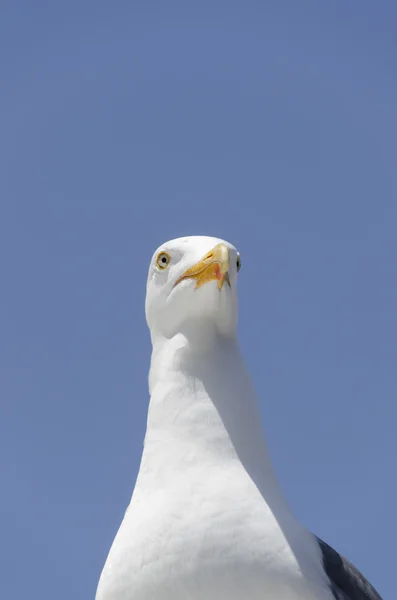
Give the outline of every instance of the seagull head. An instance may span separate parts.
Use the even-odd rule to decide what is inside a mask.
[[[146,307],[147,322],[153,336],[159,335],[168,338],[184,332],[189,328],[194,327],[215,329],[224,335],[233,337],[236,333],[237,319],[237,275],[241,265],[240,255],[235,247],[228,242],[218,238],[202,236],[192,236],[175,239],[162,244],[154,253],[150,265],[147,284]]]

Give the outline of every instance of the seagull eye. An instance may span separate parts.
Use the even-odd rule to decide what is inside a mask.
[[[166,269],[170,263],[171,259],[170,255],[166,252],[162,252],[158,254],[156,261],[157,267],[162,270]]]
[[[236,260],[236,264],[237,272],[241,269],[241,259],[239,255],[238,255]]]

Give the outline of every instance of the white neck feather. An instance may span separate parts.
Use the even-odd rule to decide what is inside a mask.
[[[151,396],[143,457],[137,484],[145,485],[144,471],[149,471],[159,485],[160,481],[185,474],[198,462],[208,464],[208,468],[219,462],[239,461],[254,481],[264,497],[270,501],[284,502],[271,465],[262,428],[260,414],[252,382],[241,355],[236,337],[226,338],[218,333],[214,326],[210,331],[193,325],[171,339],[154,337],[149,383]]]

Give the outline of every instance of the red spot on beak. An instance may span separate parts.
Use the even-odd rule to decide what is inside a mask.
[[[222,279],[221,278],[221,273],[219,264],[217,264],[219,263],[215,264],[215,273],[218,280]]]

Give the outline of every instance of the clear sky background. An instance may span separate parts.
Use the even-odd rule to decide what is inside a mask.
[[[140,459],[148,404],[147,375],[151,348],[144,315],[146,273],[151,254],[162,241],[182,235],[201,234],[225,238],[240,248],[243,264],[240,280],[240,340],[260,397],[264,425],[276,470],[294,511],[306,525],[350,558],[389,600],[395,597],[397,412],[396,406],[397,10],[395,2],[225,1],[116,2],[73,0],[58,2],[3,0],[0,13],[1,88],[0,101],[0,246],[1,284],[0,305],[1,493],[0,596],[9,600],[86,600],[93,598],[103,563],[130,499]]]

